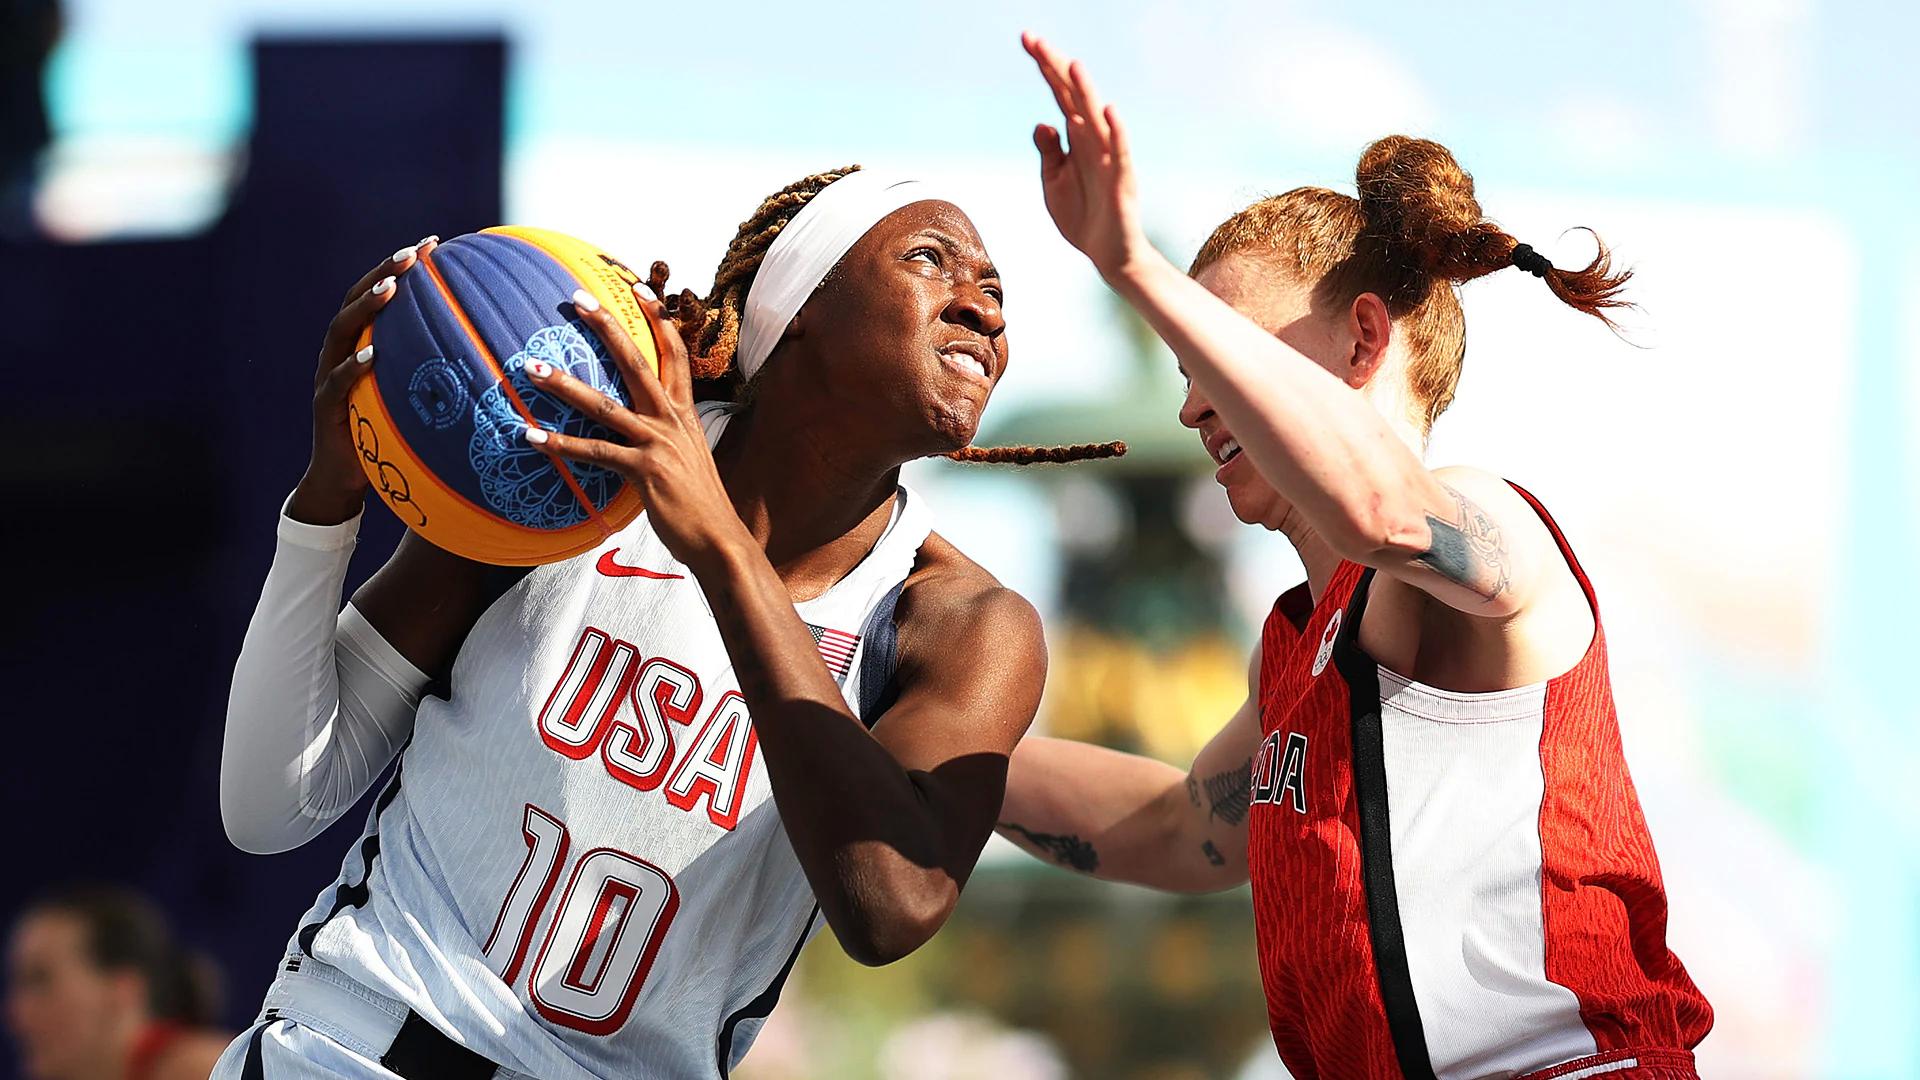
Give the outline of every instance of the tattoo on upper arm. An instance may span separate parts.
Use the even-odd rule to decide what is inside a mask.
[[[1430,531],[1430,547],[1415,557],[1413,561],[1474,592],[1490,603],[1511,587],[1508,548],[1500,528],[1479,506],[1451,487],[1447,487],[1455,502],[1456,521],[1447,521],[1430,512],[1426,516]]]
[[[1217,773],[1199,782],[1190,773],[1188,778],[1189,794],[1196,808],[1200,805],[1198,793],[1203,786],[1209,802],[1209,819],[1217,818],[1232,826],[1238,826],[1246,820],[1250,804],[1252,760],[1251,756],[1242,766]]]
[[[1202,851],[1212,866],[1224,866],[1226,861],[1224,856],[1210,839],[1202,843]]]
[[[1013,822],[999,822],[997,827],[1019,833],[1034,847],[1051,856],[1060,864],[1085,873],[1091,873],[1098,869],[1099,861],[1097,853],[1090,843],[1073,834],[1060,835],[1035,832]]]

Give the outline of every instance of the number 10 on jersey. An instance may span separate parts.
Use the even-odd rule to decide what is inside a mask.
[[[509,986],[517,981],[532,951],[527,995],[537,1011],[550,1022],[593,1035],[610,1035],[625,1023],[680,902],[672,877],[635,855],[600,847],[580,855],[566,876],[572,843],[565,823],[528,803],[522,827],[528,853],[482,949],[489,965]],[[563,876],[568,877],[545,935],[536,952],[531,947],[542,916]]]

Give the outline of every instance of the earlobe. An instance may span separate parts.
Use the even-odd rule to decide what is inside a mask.
[[[1384,365],[1392,335],[1392,320],[1383,300],[1374,293],[1363,293],[1353,301],[1349,314],[1349,332],[1353,341],[1345,381],[1354,389],[1364,389]]]

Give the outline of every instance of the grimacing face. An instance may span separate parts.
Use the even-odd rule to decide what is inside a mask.
[[[123,1035],[144,1019],[144,1004],[137,978],[128,973],[102,970],[89,955],[84,920],[65,912],[42,910],[28,914],[15,925],[9,947],[6,1002],[6,1024],[20,1051],[24,1074],[31,1077],[61,1077],[93,1072],[119,1052]]]
[[[1194,274],[1196,281],[1265,330],[1332,373],[1341,376],[1352,345],[1339,320],[1312,309],[1310,287],[1261,259],[1242,254],[1229,254]],[[1224,488],[1234,513],[1244,523],[1277,529],[1290,508],[1283,496],[1273,488],[1238,450],[1238,443],[1197,385],[1189,381],[1179,417],[1182,424],[1196,431],[1217,468],[1213,478]]]
[[[962,448],[972,441],[994,386],[1005,372],[1009,357],[1001,281],[971,220],[955,206],[940,200],[903,206],[877,223],[853,246],[802,309],[781,346],[802,346],[806,376],[813,388],[846,405],[843,415],[856,416],[905,459]]]

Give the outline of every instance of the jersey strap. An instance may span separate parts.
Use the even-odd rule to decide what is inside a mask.
[[[860,698],[858,716],[869,729],[898,696],[894,681],[898,665],[898,631],[894,619],[897,604],[904,587],[904,581],[893,586],[874,607],[863,627],[862,638],[865,644],[860,661]]]
[[[1359,575],[1334,645],[1333,661],[1347,685],[1350,708],[1353,783],[1359,818],[1362,873],[1367,905],[1367,921],[1382,1002],[1398,1063],[1407,1080],[1432,1080],[1434,1075],[1417,998],[1413,987],[1393,867],[1383,723],[1377,663],[1359,647],[1358,639],[1375,570],[1369,567]]]

